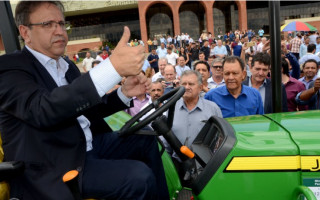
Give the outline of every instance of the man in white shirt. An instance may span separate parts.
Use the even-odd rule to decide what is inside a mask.
[[[266,42],[267,42],[267,38],[266,37],[262,37],[261,41],[257,46],[257,51],[255,52],[262,52],[263,47]]]
[[[90,52],[87,52],[86,55],[86,57],[83,61],[82,66],[84,70],[84,72],[88,72],[92,67],[92,63],[94,60],[91,56]]]
[[[179,57],[177,53],[176,55],[176,53],[172,52],[172,48],[170,47],[167,48],[167,53],[166,57],[168,61],[168,63],[172,64],[174,66],[176,65],[178,57]]]
[[[164,69],[167,64],[168,64],[168,60],[165,58],[160,58],[158,62],[159,73],[158,71],[157,73],[153,75],[152,80],[152,82],[154,82],[158,80],[160,78],[164,78]]]
[[[97,55],[95,60],[97,60],[101,62],[103,61],[102,54],[104,53],[101,51],[99,51]]]

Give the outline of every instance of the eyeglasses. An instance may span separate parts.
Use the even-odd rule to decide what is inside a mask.
[[[57,26],[59,25],[62,30],[69,30],[70,28],[70,23],[65,21],[58,21],[60,22],[52,21],[48,21],[44,22],[36,23],[31,24],[31,23],[26,26],[32,27],[30,26],[36,26],[38,25],[45,29],[49,30],[51,31],[56,30]]]
[[[218,66],[220,65],[216,66],[211,66],[214,68],[221,68],[222,70],[223,66]]]

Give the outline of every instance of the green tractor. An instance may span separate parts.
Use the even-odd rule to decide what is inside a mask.
[[[320,119],[320,111],[294,112],[229,118],[225,119],[214,117],[208,119],[202,130],[198,134],[191,147],[192,151],[186,150],[176,138],[171,129],[173,118],[173,108],[176,100],[185,92],[182,88],[174,90],[175,95],[165,95],[129,121],[125,114],[117,114],[110,118],[106,118],[110,125],[114,119],[118,120],[118,124],[124,124],[118,134],[125,135],[135,132],[139,134],[154,134],[163,135],[189,169],[187,171],[191,173],[191,188],[184,188],[181,184],[179,177],[170,156],[160,147],[162,151],[162,158],[171,199],[184,199],[180,196],[186,196],[184,191],[192,191],[192,199],[207,200],[221,199],[228,200],[240,199],[278,200],[301,199],[315,200],[320,198],[320,136],[318,126]],[[137,122],[139,118],[153,108],[157,108],[155,112],[144,120]],[[138,130],[151,122],[154,130],[150,132]],[[168,117],[159,117],[165,109],[169,109]],[[167,103],[158,108],[159,103],[170,98]]]

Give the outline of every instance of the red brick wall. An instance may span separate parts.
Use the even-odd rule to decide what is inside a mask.
[[[99,47],[102,46],[102,41],[98,42],[95,42],[79,44],[69,45],[67,45],[66,50],[66,54],[70,57],[72,58],[74,54],[79,52],[80,50],[85,49],[95,50],[99,50]]]
[[[308,23],[316,28],[317,28],[318,31],[320,31],[320,21],[314,21],[310,22],[306,22]]]

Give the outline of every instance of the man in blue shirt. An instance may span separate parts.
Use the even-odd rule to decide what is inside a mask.
[[[151,54],[148,56],[147,60],[148,60],[150,65],[155,71],[156,74],[159,70],[158,65],[159,56],[158,58],[158,55],[156,54],[156,50],[154,48],[151,50]]]
[[[264,33],[264,31],[261,27],[258,32],[259,36],[262,37],[263,37]]]
[[[296,102],[300,105],[308,105],[309,109],[312,110],[319,110],[320,108],[320,78],[318,78],[311,82],[308,89],[301,92],[297,94],[296,98]]]
[[[222,45],[222,41],[220,40],[217,41],[217,45],[218,46],[214,47],[214,55],[217,57],[223,58],[228,55],[228,53],[226,47]]]
[[[163,58],[166,57],[167,53],[167,49],[165,48],[165,44],[163,43],[161,43],[160,48],[157,49],[156,52],[159,58]]]
[[[261,95],[256,89],[243,85],[242,86],[242,82],[246,77],[245,63],[238,57],[236,56],[225,57],[227,58],[223,62],[223,75],[226,85],[209,91],[205,96],[205,99],[210,100],[216,103],[220,108],[222,112],[224,118],[230,117],[251,115],[260,114],[264,114],[264,112]]]
[[[316,40],[316,53],[315,51],[316,54],[320,52],[320,37],[318,36]]]

